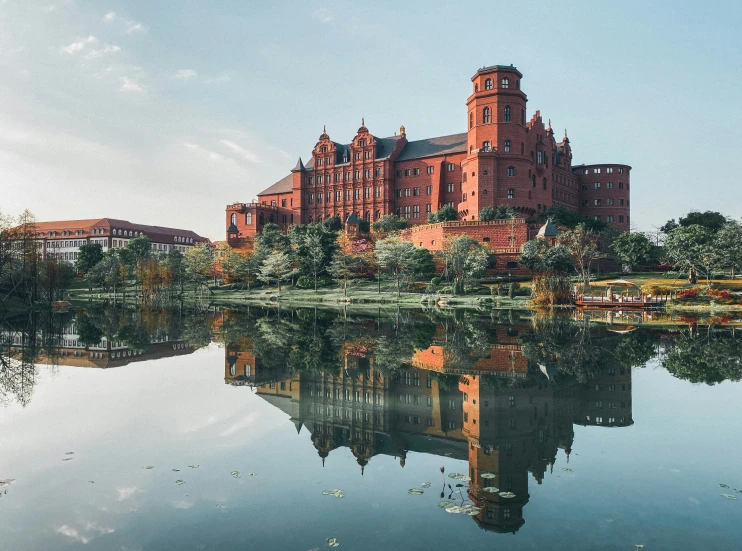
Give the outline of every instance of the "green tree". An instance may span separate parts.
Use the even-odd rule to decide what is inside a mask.
[[[269,285],[275,282],[277,286],[278,293],[280,294],[281,288],[281,282],[287,280],[294,275],[295,271],[292,267],[292,261],[290,255],[285,252],[281,252],[276,250],[267,256],[260,267],[258,273],[258,279]]]
[[[91,243],[80,246],[78,256],[76,267],[79,273],[86,274],[94,266],[103,259],[103,254],[102,245],[98,243]]]
[[[612,248],[617,260],[624,264],[629,266],[629,271],[638,266],[644,265],[651,261],[655,251],[655,247],[647,238],[644,234],[637,233],[623,232],[612,240]]]
[[[718,212],[714,211],[707,211],[703,212],[695,211],[691,211],[686,216],[679,219],[679,225],[682,227],[688,227],[694,225],[702,226],[713,233],[717,232],[726,224],[727,220],[725,216]]]
[[[265,258],[272,253],[276,251],[281,252],[289,252],[291,244],[289,238],[284,234],[279,226],[273,223],[269,223],[264,225],[261,233],[256,236],[254,242],[256,252],[261,259]]]
[[[347,253],[341,249],[335,253],[335,254],[327,269],[331,276],[343,285],[344,294],[347,298],[348,281],[357,278],[363,267],[362,256]],[[315,281],[315,291],[316,289],[316,279]]]
[[[133,262],[134,265],[138,264],[141,260],[148,258],[151,254],[152,250],[152,242],[150,238],[142,236],[144,237],[138,237],[131,240],[127,243],[126,248],[131,251],[134,257]]]
[[[293,253],[299,265],[299,274],[311,276],[314,280],[315,291],[317,288],[317,280],[320,274],[326,270],[329,263],[339,247],[337,239],[337,231],[328,229],[324,222],[308,225],[295,225],[291,227],[290,239],[294,249]]]
[[[428,249],[421,247],[416,247],[413,256],[413,268],[415,277],[423,279],[428,279],[435,275],[436,271],[436,266],[433,254]]]
[[[516,209],[510,206],[501,205],[496,207],[484,207],[479,210],[479,221],[489,221],[503,219],[510,219],[519,217],[520,215]]]
[[[558,240],[559,244],[565,247],[569,253],[575,269],[580,274],[583,281],[586,285],[590,285],[590,269],[593,262],[597,259],[603,257],[599,249],[599,236],[584,224],[579,224],[575,229],[564,232],[559,236]]]
[[[402,279],[414,272],[415,252],[415,248],[413,244],[395,236],[380,240],[376,243],[375,254],[380,267],[389,271],[394,277],[397,290],[397,296],[400,296]]]
[[[482,244],[466,235],[460,235],[453,237],[447,237],[444,242],[443,248],[438,254],[444,262],[446,273],[453,277],[454,285],[454,290],[464,290],[466,285],[475,278],[485,274],[488,262],[487,252]]]
[[[706,276],[708,286],[710,289],[712,273],[717,261],[717,254],[715,248],[715,235],[711,230],[699,225],[680,226],[672,230],[665,240],[664,247],[666,254],[673,263],[688,271],[688,279],[691,284],[697,283],[697,277],[699,273]]]
[[[403,219],[393,214],[388,214],[383,216],[380,220],[374,222],[372,227],[375,232],[380,232],[391,233],[407,229],[409,225],[406,219]]]
[[[198,289],[200,298],[203,296],[203,289],[207,287],[206,282],[211,278],[212,272],[212,251],[211,246],[207,243],[198,243],[186,250],[184,261],[186,277],[194,284],[194,291]]]
[[[434,223],[450,221],[456,221],[458,218],[458,211],[454,207],[449,204],[445,204],[447,205],[442,206],[438,211],[429,213],[427,217],[428,223]]]
[[[731,277],[734,277],[735,272],[742,269],[742,223],[735,220],[728,220],[726,224],[717,232],[714,241],[715,256],[719,267],[730,270]]]
[[[545,239],[535,239],[527,242],[523,245],[521,254],[519,255],[518,262],[523,266],[533,272],[540,273],[552,272],[559,273],[569,273],[572,269],[572,261],[568,250],[564,247],[560,245],[550,246]]]

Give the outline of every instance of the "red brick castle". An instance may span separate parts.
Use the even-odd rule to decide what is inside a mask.
[[[427,215],[448,203],[456,208],[462,221],[476,221],[481,208],[505,205],[515,207],[525,218],[557,205],[613,225],[620,231],[630,230],[629,178],[631,167],[623,164],[572,165],[572,150],[566,132],[560,141],[556,141],[550,122],[545,127],[539,110],[529,119],[526,109],[527,98],[521,87],[522,74],[513,66],[496,65],[479,69],[472,78],[472,93],[467,100],[466,133],[409,141],[404,126],[391,137],[382,138],[372,135],[363,122],[349,145],[336,142],[323,130],[306,164],[300,158],[289,175],[260,193],[256,203],[236,203],[226,208],[227,240],[236,247],[261,231],[263,225],[270,222],[284,226],[316,222],[337,214],[345,221],[351,214],[372,222],[387,214],[396,214],[408,220],[411,225],[425,224]]]

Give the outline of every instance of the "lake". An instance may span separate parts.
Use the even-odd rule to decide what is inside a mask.
[[[507,549],[624,550],[740,549],[742,539],[742,384],[742,335],[732,318],[675,320],[633,315],[552,316],[529,312],[400,311],[389,308],[358,313],[267,308],[204,311],[128,309],[96,306],[72,315],[43,313],[6,319],[0,330],[0,550],[86,549],[91,550],[306,550],[339,548],[353,550]]]

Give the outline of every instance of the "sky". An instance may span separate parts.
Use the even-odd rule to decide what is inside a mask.
[[[559,135],[566,127],[573,150],[573,163],[624,163],[632,166],[632,227],[648,231],[691,210],[717,210],[736,218],[742,217],[742,193],[729,168],[739,156],[742,88],[742,2],[587,2],[392,2],[185,0],[175,3],[162,0],[0,0],[0,213],[16,215],[28,207],[40,221],[104,217],[188,229],[215,240],[224,238],[226,204],[252,201],[260,191],[286,175],[301,155],[306,161],[325,124],[332,140],[348,143],[364,118],[372,134],[389,137],[404,124],[410,141],[465,131],[470,78],[481,66],[513,63],[524,75],[522,87],[528,96],[529,118],[538,108]]]

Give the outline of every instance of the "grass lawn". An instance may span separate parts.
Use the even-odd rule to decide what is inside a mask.
[[[609,278],[591,283],[591,287],[605,287],[607,281],[618,279],[625,279],[640,286],[649,285],[668,287],[675,289],[694,287],[687,282],[687,274],[683,274],[676,279],[676,274],[656,273],[641,273],[614,275]],[[742,279],[714,279],[711,284],[717,288],[728,289],[735,291],[742,291]],[[705,285],[705,280],[699,280],[698,285]]]

